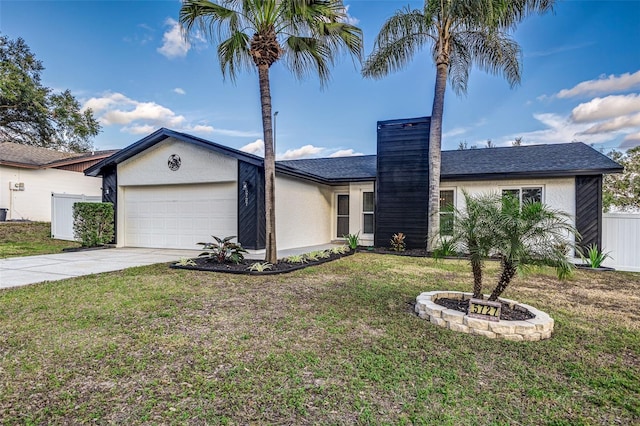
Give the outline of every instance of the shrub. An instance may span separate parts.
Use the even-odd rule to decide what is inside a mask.
[[[433,251],[432,255],[436,259],[440,259],[447,256],[457,256],[458,254],[455,241],[451,238],[444,238],[440,237],[436,247]]]
[[[285,261],[289,263],[300,263],[300,264],[308,262],[307,261],[307,257],[306,259],[305,255],[292,255],[285,258]]]
[[[592,244],[586,247],[587,255],[585,256],[582,249],[579,249],[578,252],[581,259],[588,265],[592,268],[600,268],[602,263],[608,258],[610,258],[610,252],[604,252],[599,249],[597,244]]]
[[[113,239],[114,235],[114,211],[113,204],[109,203],[94,203],[78,202],[73,205],[73,223],[74,237],[80,241],[83,247],[94,247],[110,243]]]
[[[356,234],[349,234],[344,236],[350,249],[352,250],[356,250],[358,246],[359,242],[359,232]]]
[[[220,263],[230,262],[231,263],[240,263],[244,258],[244,253],[248,252],[242,247],[240,243],[235,243],[231,241],[233,239],[237,236],[229,236],[222,239],[212,235],[215,241],[205,243],[201,242],[196,244],[204,246],[203,247],[204,252],[199,255],[202,257],[206,257],[210,260]]]
[[[393,235],[390,241],[391,246],[391,250],[398,252],[402,252],[405,251],[406,247],[405,238],[407,237],[401,232]]]
[[[268,262],[264,262],[260,263],[261,262],[256,262],[251,265],[248,269],[251,271],[258,272],[262,272],[273,269],[273,264],[272,264]]]

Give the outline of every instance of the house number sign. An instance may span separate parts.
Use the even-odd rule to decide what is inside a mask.
[[[169,156],[168,161],[168,168],[172,171],[176,171],[180,168],[181,164],[181,160],[180,156],[176,154],[173,154]]]
[[[501,307],[501,303],[478,299],[472,298],[469,301],[468,311],[467,315],[474,318],[483,319],[496,322],[500,320]]]

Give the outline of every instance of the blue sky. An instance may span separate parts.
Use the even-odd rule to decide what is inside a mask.
[[[162,126],[186,132],[235,148],[258,153],[262,136],[257,73],[241,73],[235,84],[222,78],[214,47],[195,36],[185,45],[176,23],[181,1],[56,1],[0,0],[0,32],[12,38],[22,37],[45,66],[43,83],[57,90],[69,89],[86,106],[91,106],[103,124],[103,131],[95,140],[96,149],[124,148]],[[519,135],[526,144],[583,141],[606,151],[640,145],[640,0],[607,1],[567,0],[558,3],[554,14],[528,18],[513,35],[523,49],[523,84],[511,90],[504,80],[473,69],[466,96],[459,97],[447,90],[443,128],[443,149],[456,149],[460,142],[483,147],[490,138],[495,145],[508,145]],[[381,80],[365,80],[359,75],[360,67],[346,56],[333,68],[331,83],[322,91],[317,77],[297,82],[283,65],[273,65],[271,73],[273,109],[279,112],[277,119],[277,157],[293,158],[376,153],[376,121],[430,115],[436,69],[426,51],[417,55],[408,68]],[[365,54],[369,54],[381,24],[398,9],[408,4],[420,8],[421,1],[347,0],[349,16],[364,30]]]

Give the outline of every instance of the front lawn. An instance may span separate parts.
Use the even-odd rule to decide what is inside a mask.
[[[504,296],[541,308],[556,319],[555,332],[550,340],[527,343],[500,341],[453,332],[430,324],[412,314],[416,294],[435,289],[470,290],[472,280],[467,263],[361,253],[319,266],[278,276],[240,276],[170,269],[164,264],[0,291],[0,424],[74,424],[78,423],[151,424],[478,424],[639,424],[640,414],[640,274],[578,272],[569,282],[559,283],[550,272],[540,271],[516,280]],[[497,264],[489,262],[487,277],[497,272]]]
[[[48,222],[0,222],[0,258],[37,255],[43,254],[60,253],[63,248],[76,247],[80,247],[79,243],[71,241],[56,240],[51,238],[51,224]]]

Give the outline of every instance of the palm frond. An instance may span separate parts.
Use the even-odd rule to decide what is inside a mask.
[[[512,88],[521,82],[521,49],[517,42],[506,33],[498,31],[490,31],[482,30],[468,31],[461,35],[461,42],[465,43],[473,58],[473,62],[481,69],[492,74],[503,76]]]
[[[319,39],[311,37],[298,37],[292,36],[287,39],[286,43],[287,49],[285,54],[287,58],[288,66],[296,77],[302,78],[310,74],[311,70],[316,71],[322,85],[326,84],[330,77],[329,66],[333,64],[333,58],[331,54],[331,49]]]
[[[218,56],[224,78],[229,76],[233,82],[236,79],[238,72],[242,70],[252,70],[253,64],[249,51],[249,38],[244,32],[235,32],[227,39],[221,42],[218,47]]]
[[[431,33],[430,25],[422,11],[418,10],[412,10],[408,7],[399,11],[392,17],[384,23],[376,39],[373,52],[366,60],[361,73],[366,77],[379,78],[403,68],[423,46],[434,39]]]

